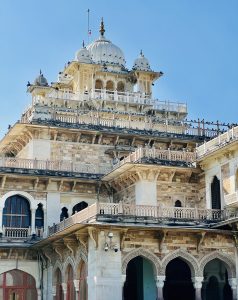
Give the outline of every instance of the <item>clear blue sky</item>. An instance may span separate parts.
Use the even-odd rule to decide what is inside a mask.
[[[26,85],[28,80],[32,82],[41,68],[49,82],[55,81],[58,73],[67,61],[72,59],[77,49],[81,47],[82,39],[87,40],[87,9],[91,9],[91,19],[92,39],[97,38],[100,18],[104,16],[107,37],[124,51],[128,66],[130,69],[141,48],[149,60],[153,70],[163,71],[164,75],[154,87],[154,95],[162,100],[187,102],[189,110],[189,116],[193,119],[198,117],[213,121],[238,122],[238,16],[238,0],[122,0],[118,1],[101,0],[0,0],[0,82],[1,88],[0,137],[6,132],[8,124],[12,124],[20,118],[20,114],[30,101],[30,97],[26,93]]]

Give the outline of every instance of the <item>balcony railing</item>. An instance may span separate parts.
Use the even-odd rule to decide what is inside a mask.
[[[11,168],[35,169],[40,170],[62,171],[71,172],[83,173],[98,174],[104,174],[111,170],[111,168],[109,167],[98,167],[93,164],[83,162],[75,163],[71,161],[55,160],[56,161],[50,160],[25,159],[19,158],[4,157],[0,158],[0,167]]]
[[[115,169],[126,163],[135,163],[140,161],[143,157],[150,158],[155,158],[160,160],[173,161],[178,161],[182,162],[191,163],[195,162],[196,157],[194,152],[181,151],[177,151],[165,150],[156,149],[152,147],[153,148],[140,148],[138,149],[134,152],[130,154],[122,160],[117,163],[113,166],[113,169]]]
[[[177,222],[180,224],[185,222],[189,224],[193,223],[195,227],[199,224],[203,224],[203,225],[215,223],[232,218],[238,218],[238,210],[231,210],[233,211],[225,210],[209,209],[189,208],[185,207],[181,208],[173,207],[153,206],[137,205],[131,205],[119,203],[95,203],[65,220],[50,227],[48,233],[51,235],[77,224],[94,223],[98,221],[102,222],[104,221],[113,223],[113,221],[117,223],[119,222],[144,223],[151,222],[154,224],[159,224],[165,222]]]
[[[6,238],[14,239],[18,239],[27,238],[32,236],[32,228],[30,227],[25,228],[13,227],[7,227],[3,226],[2,231],[2,236]],[[38,228],[35,228],[36,235],[38,238],[42,238],[43,236],[43,230],[42,226],[41,228],[36,227]]]
[[[203,142],[205,143],[198,147],[197,148],[196,150],[197,154],[197,158],[199,159],[231,143],[237,140],[238,140],[238,126],[232,128],[231,129],[224,133],[219,135],[211,140],[207,142]]]
[[[54,91],[49,94],[46,99],[52,100],[53,99],[60,99],[68,101],[81,101],[98,100],[102,100],[106,101],[128,103],[133,104],[137,104],[150,105],[153,109],[157,110],[174,112],[183,113],[187,114],[187,105],[184,103],[166,101],[156,100],[158,99],[153,99],[148,95],[143,94],[145,93],[131,92],[121,92],[102,89],[103,90],[96,90],[98,89],[92,91],[83,93],[74,93],[67,91]],[[40,102],[42,98],[33,98],[34,103]]]

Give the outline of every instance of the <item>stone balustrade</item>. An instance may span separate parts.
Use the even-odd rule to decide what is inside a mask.
[[[75,163],[71,161],[55,160],[43,160],[31,159],[27,159],[8,157],[1,157],[0,160],[0,167],[7,168],[13,168],[32,169],[43,170],[62,171],[82,173],[99,174],[104,174],[111,170],[110,169],[105,167],[104,168],[100,168],[94,165],[95,164],[87,163],[83,162]]]
[[[191,163],[195,162],[196,157],[194,152],[180,151],[164,150],[156,149],[152,147],[153,148],[140,148],[138,149],[134,152],[130,154],[122,160],[113,166],[113,169],[115,169],[126,163],[134,163],[138,162],[144,157],[151,158],[155,158],[161,160],[174,161],[178,161],[182,162]]]
[[[238,210],[228,211],[230,210],[205,209],[184,207],[179,208],[177,207],[153,206],[139,205],[132,205],[120,203],[95,203],[61,222],[50,227],[49,228],[48,234],[51,235],[77,224],[94,223],[98,221],[103,222],[111,222],[121,223],[125,222],[134,223],[151,223],[154,225],[164,223],[173,222],[173,224],[187,224],[197,226],[202,223],[204,226],[208,224],[212,224],[232,218],[238,218]]]
[[[32,230],[31,226],[29,227],[24,228],[14,227],[7,227],[3,226],[2,229],[2,236],[6,238],[14,239],[18,239],[27,238],[32,236]],[[35,228],[36,235],[38,238],[42,238],[43,236],[43,228]]]
[[[197,158],[200,159],[207,155],[208,155],[221,148],[233,142],[238,140],[238,126],[232,128],[226,132],[222,134],[219,134],[218,136],[207,142],[204,142],[201,146],[197,147],[196,151],[197,155]]]

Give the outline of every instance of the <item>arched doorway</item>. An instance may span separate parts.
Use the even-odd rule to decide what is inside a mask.
[[[60,221],[64,221],[63,220],[68,218],[69,217],[68,213],[68,209],[65,207],[64,206],[61,210],[60,219]]]
[[[87,206],[88,208],[88,203],[85,202],[85,201],[81,201],[83,202],[78,203],[73,207],[72,211],[72,215],[75,214],[75,213],[80,211],[86,208]]]
[[[195,292],[191,278],[191,272],[190,268],[186,262],[179,258],[176,258],[169,262],[166,268],[166,278],[163,291],[164,299],[165,300],[176,300],[180,299],[187,300],[194,300],[195,298]]]
[[[124,300],[152,300],[156,299],[157,295],[157,291],[156,287],[155,280],[152,263],[145,258],[138,256],[133,259],[128,263],[126,273],[126,280],[123,291]]]
[[[220,182],[219,180],[215,175],[211,184],[211,199],[212,209],[221,209],[221,203],[220,186]]]
[[[63,296],[62,281],[62,276],[61,272],[59,268],[58,267],[55,273],[56,289],[56,295],[55,300],[63,300]]]
[[[37,293],[35,279],[29,274],[19,270],[15,269],[10,271],[0,274],[0,299],[7,300],[37,300]]]
[[[204,269],[204,280],[202,288],[202,299],[205,300],[232,300],[232,291],[228,281],[228,273],[224,263],[220,260],[219,259],[215,259],[209,262],[208,262]]]
[[[75,298],[74,280],[74,278],[73,269],[71,265],[69,264],[66,270],[66,277],[67,287],[66,300],[74,300]]]
[[[79,296],[78,300],[86,300],[88,299],[87,294],[87,280],[86,282],[87,274],[86,265],[84,261],[82,261],[79,266],[78,270],[79,282]]]

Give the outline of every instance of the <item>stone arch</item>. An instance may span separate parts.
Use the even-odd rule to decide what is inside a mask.
[[[159,259],[155,254],[148,250],[143,248],[140,248],[133,250],[128,253],[123,257],[122,262],[122,274],[125,275],[126,275],[126,271],[128,263],[134,258],[138,256],[142,256],[142,257],[147,259],[152,263],[154,271],[154,275],[156,276],[160,275],[161,264],[160,263]]]
[[[6,200],[10,197],[17,195],[24,197],[28,201],[30,205],[30,209],[37,209],[37,207],[38,201],[35,200],[32,195],[26,192],[22,191],[10,191],[12,192],[8,192],[2,196],[1,201],[0,207],[4,208]]]
[[[199,275],[197,275],[199,272],[199,266],[197,260],[189,253],[184,250],[180,249],[178,249],[164,257],[162,261],[162,267],[160,276],[161,275],[165,275],[166,271],[166,268],[169,262],[176,258],[179,258],[186,262],[189,265],[191,272],[192,277],[197,276]]]
[[[57,284],[56,283],[55,279],[56,280],[55,272],[56,274],[57,269],[59,269],[61,273],[62,281],[63,283],[63,269],[62,265],[59,261],[55,261],[57,262],[55,263],[52,271],[52,277],[53,285]]]
[[[205,266],[211,261],[215,259],[218,259],[224,263],[226,267],[228,273],[228,277],[231,278],[235,278],[236,276],[236,271],[235,262],[232,257],[226,254],[222,253],[218,251],[215,251],[207,255],[200,260],[200,272],[199,276],[203,276]]]
[[[66,273],[66,272],[68,265],[72,265],[71,266],[73,270],[74,278],[75,276],[76,266],[75,262],[71,256],[67,257],[67,258],[65,262],[64,262],[62,270],[63,272],[62,277],[63,281],[65,281]]]

